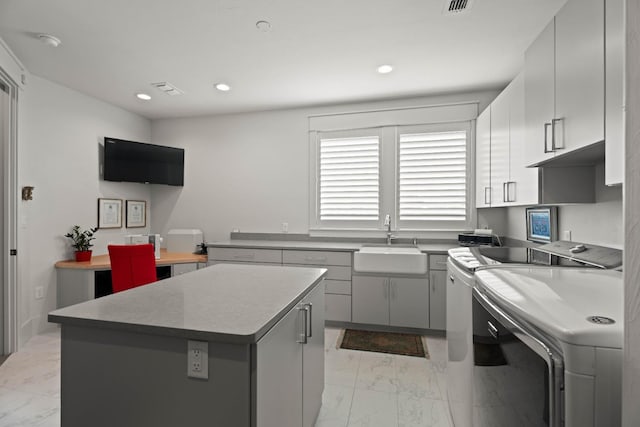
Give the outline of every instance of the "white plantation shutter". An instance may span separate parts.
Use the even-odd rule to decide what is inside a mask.
[[[319,214],[321,221],[331,220],[352,221],[376,221],[379,217],[379,199],[380,139],[378,135],[341,138],[320,138],[319,187]]]
[[[399,215],[401,221],[466,221],[466,187],[466,159],[467,133],[463,131],[449,131],[447,132],[433,132],[401,134],[399,138]]]

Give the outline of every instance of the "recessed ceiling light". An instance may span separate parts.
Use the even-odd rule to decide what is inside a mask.
[[[37,36],[40,41],[46,45],[52,47],[57,47],[61,44],[61,40],[54,36],[47,34],[40,34]]]
[[[271,26],[270,22],[263,20],[261,20],[256,22],[256,28],[261,31],[264,32],[268,32],[271,30]]]
[[[145,101],[151,100],[151,96],[145,93],[138,93],[135,95],[138,99],[142,100],[146,100]]]
[[[377,68],[378,73],[382,74],[386,74],[391,72],[392,70],[393,72],[393,67],[390,65],[384,64],[386,65],[382,65]]]
[[[225,92],[230,90],[231,88],[230,86],[224,83],[217,83],[219,84],[215,84],[215,88],[220,91],[224,91]]]

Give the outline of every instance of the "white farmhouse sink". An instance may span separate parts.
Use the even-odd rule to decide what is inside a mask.
[[[384,273],[419,274],[426,274],[427,270],[427,255],[415,247],[379,246],[364,246],[359,251],[354,253],[354,271],[359,272]]]

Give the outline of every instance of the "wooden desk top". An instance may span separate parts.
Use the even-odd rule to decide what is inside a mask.
[[[59,261],[55,264],[55,268],[89,270],[106,270],[110,269],[110,261],[108,253],[101,255],[93,255],[90,261],[82,262],[77,262],[73,260],[67,260]],[[180,253],[168,252],[164,249],[161,248],[160,259],[156,259],[156,265],[161,266],[186,263],[207,263],[207,255],[199,255],[191,253]]]

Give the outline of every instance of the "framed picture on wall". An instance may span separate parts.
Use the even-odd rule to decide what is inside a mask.
[[[146,201],[134,200],[126,200],[126,228],[135,228],[146,227]]]
[[[122,228],[122,199],[114,199],[98,198],[98,229],[117,228]]]

